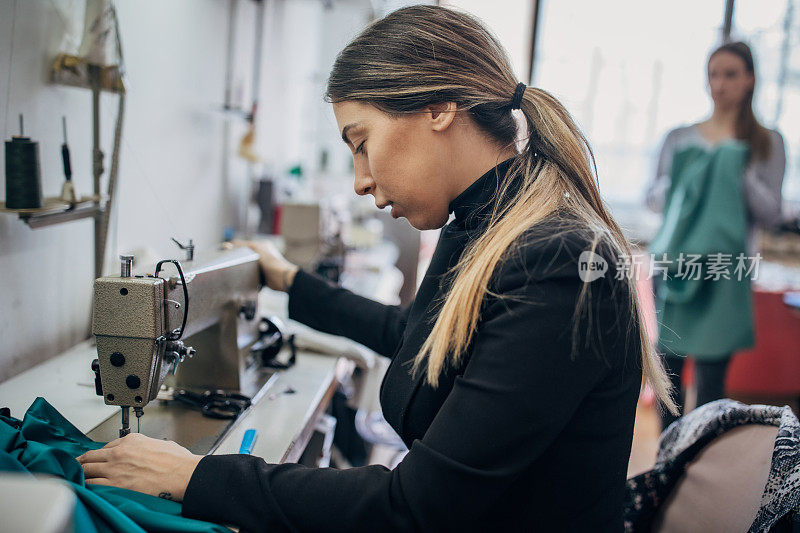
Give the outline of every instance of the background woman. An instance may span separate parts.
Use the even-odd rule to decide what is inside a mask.
[[[706,257],[715,252],[732,255],[731,276],[737,263],[735,257],[739,252],[750,258],[758,252],[758,229],[776,226],[781,219],[781,189],[785,166],[785,155],[782,137],[777,131],[765,129],[755,118],[752,107],[755,84],[754,61],[749,47],[740,41],[723,45],[713,51],[707,63],[708,81],[713,107],[712,115],[703,122],[674,129],[666,136],[659,156],[656,176],[647,193],[647,203],[654,211],[665,211],[665,223],[652,246],[659,260],[663,251],[674,263],[680,253],[697,253]],[[675,388],[679,390],[684,358],[690,353],[695,361],[698,406],[723,397],[726,372],[734,351],[750,347],[754,343],[750,278],[691,283],[673,279],[665,281],[655,275],[657,305],[659,312],[659,345]],[[676,419],[670,412],[662,411],[663,428]],[[674,270],[670,276],[680,276]]]
[[[374,303],[298,269],[267,248],[259,249],[268,286],[289,292],[289,316],[318,329],[350,337],[393,359],[380,391],[384,415],[410,449],[394,471],[375,465],[344,470],[307,468],[294,464],[273,465],[253,456],[194,456],[177,445],[131,435],[80,457],[89,483],[110,484],[184,500],[183,515],[232,524],[247,530],[546,530],[621,531],[624,484],[642,375],[669,405],[669,382],[645,334],[633,284],[626,276],[614,277],[618,256],[629,253],[628,245],[600,199],[593,173],[591,152],[566,110],[547,92],[517,83],[501,45],[473,18],[443,7],[417,6],[398,10],[370,26],[338,55],[326,90],[343,139],[353,152],[356,193],[373,196],[379,207],[391,206],[393,217],[404,216],[416,229],[445,228],[412,306],[405,309]],[[578,259],[583,254],[609,267],[597,279],[582,275]],[[514,110],[520,109],[530,135],[522,152],[517,154]]]

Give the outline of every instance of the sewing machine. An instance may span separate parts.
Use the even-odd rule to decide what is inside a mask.
[[[256,319],[257,300],[260,284],[257,254],[246,248],[215,251],[195,258],[192,243],[185,248],[187,255],[185,261],[169,260],[159,261],[150,272],[134,274],[132,268],[133,256],[121,256],[121,275],[95,279],[92,331],[96,339],[97,359],[91,364],[96,376],[95,385],[97,394],[102,395],[106,404],[120,406],[122,410],[122,437],[130,431],[129,411],[132,406],[138,421],[147,405],[157,398],[164,383],[175,391],[214,391],[255,396],[272,375],[259,364],[265,342],[262,321]],[[229,426],[231,421],[211,427],[212,420],[203,420],[196,410],[155,401],[148,409],[147,425],[151,436],[173,439],[191,448],[199,443],[207,451]],[[94,431],[96,437],[111,437],[102,427]]]

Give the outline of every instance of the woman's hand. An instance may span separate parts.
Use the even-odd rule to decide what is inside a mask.
[[[259,264],[264,274],[267,286],[273,290],[287,292],[293,281],[299,267],[288,261],[284,258],[273,243],[269,241],[248,241],[234,240],[233,244],[237,246],[246,246],[259,254],[260,258]]]
[[[86,484],[108,485],[132,490],[175,501],[182,501],[193,472],[203,456],[195,455],[174,442],[155,439],[136,433],[132,433],[124,437],[108,443],[104,448],[87,452],[76,459],[84,469]]]

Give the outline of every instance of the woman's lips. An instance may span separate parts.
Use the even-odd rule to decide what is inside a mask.
[[[382,210],[387,207],[390,207],[391,211],[391,215],[394,219],[403,215],[399,211],[392,201],[388,201],[381,204],[376,203],[376,207]]]

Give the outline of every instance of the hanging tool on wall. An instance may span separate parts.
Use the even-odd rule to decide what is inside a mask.
[[[72,175],[70,155],[67,139],[66,117],[62,117],[63,142],[61,149],[62,160],[65,178],[65,181],[62,186],[61,196],[60,199],[64,202],[69,203],[73,209],[77,201],[77,199],[72,180]]]

